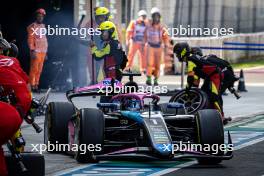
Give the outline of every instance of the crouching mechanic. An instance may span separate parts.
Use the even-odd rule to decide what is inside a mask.
[[[188,89],[192,87],[198,87],[200,82],[200,78],[204,79],[204,83],[201,88],[204,92],[206,92],[209,97],[209,100],[213,108],[217,110],[221,113],[223,122],[227,124],[227,119],[224,118],[223,106],[222,93],[224,85],[223,84],[224,77],[224,73],[219,66],[214,63],[210,62],[207,58],[206,60],[205,57],[201,57],[201,53],[199,51],[199,54],[195,54],[187,43],[177,43],[174,47],[173,51],[174,51],[180,62],[186,62],[187,64],[187,70],[188,74],[187,81],[187,89]]]
[[[27,115],[31,107],[31,103],[32,99],[31,97],[31,93],[28,88],[28,77],[25,73],[20,66],[19,62],[16,58],[3,55],[4,50],[7,50],[11,48],[10,44],[6,40],[2,38],[0,40],[0,80],[1,92],[0,96],[2,97],[11,93],[15,93],[15,104],[10,104],[6,103],[1,100],[0,105],[0,115],[1,113],[0,120],[0,175],[7,175],[7,171],[4,158],[3,151],[1,146],[14,136],[19,132],[19,128],[22,122],[23,117]]]

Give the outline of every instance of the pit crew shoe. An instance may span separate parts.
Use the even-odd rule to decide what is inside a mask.
[[[151,86],[152,85],[151,78],[152,77],[148,76],[146,82],[147,85]]]
[[[158,86],[159,84],[158,83],[158,79],[156,77],[154,80],[154,86]]]

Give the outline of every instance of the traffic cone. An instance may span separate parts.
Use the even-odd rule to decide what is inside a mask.
[[[240,74],[238,86],[237,90],[240,92],[247,92],[245,84],[244,74],[242,68],[240,71]]]

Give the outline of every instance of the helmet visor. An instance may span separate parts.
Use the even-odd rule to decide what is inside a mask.
[[[95,19],[96,23],[100,25],[102,22],[107,21],[107,15],[99,15],[95,16]]]

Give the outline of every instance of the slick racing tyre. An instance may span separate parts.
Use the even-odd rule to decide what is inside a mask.
[[[27,170],[27,172],[23,173],[22,174],[16,162],[10,153],[5,153],[6,162],[8,170],[9,176],[44,176],[45,174],[45,165],[44,156],[40,154],[36,153],[24,152],[26,153],[21,153],[22,159],[25,166]]]
[[[104,138],[104,131],[105,125],[103,112],[102,111],[97,109],[86,108],[80,110],[79,118],[79,125],[79,129],[75,130],[75,135],[77,135],[77,139],[79,140],[75,143],[77,143],[79,147],[81,146],[89,148],[88,147],[92,145],[95,146],[92,150],[94,151],[89,150],[83,151],[79,150],[75,152],[75,158],[78,162],[83,163],[92,163],[97,162],[95,155],[100,154],[103,148]]]
[[[212,109],[203,109],[205,110],[200,110],[195,114],[197,129],[197,143],[200,144],[210,146],[212,149],[212,145],[217,145],[218,149],[217,151],[213,151],[214,149],[210,151],[201,151],[206,153],[220,156],[224,154],[224,151],[219,150],[220,146],[220,145],[224,145],[224,131],[223,124],[222,122],[220,113],[216,110]],[[201,159],[198,159],[199,164],[217,164],[221,162],[221,159],[203,158],[199,158]]]
[[[207,94],[201,90],[197,88],[192,88],[187,92],[185,89],[178,92],[174,95],[173,95],[169,101],[170,102],[177,102],[183,104],[184,104],[185,108],[186,108],[187,114],[194,114],[199,110],[208,108],[210,104],[209,101]]]
[[[48,141],[51,144],[67,144],[68,142],[68,122],[75,113],[75,109],[73,105],[71,103],[67,102],[50,102],[48,105],[47,111],[45,116],[44,129],[44,143],[48,145]],[[48,151],[51,152],[53,151]]]

